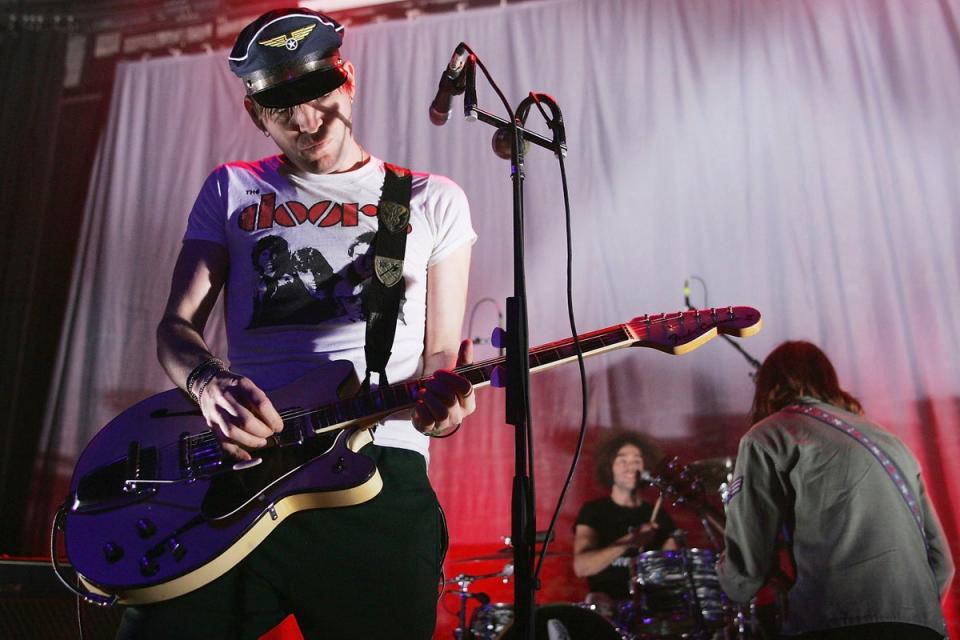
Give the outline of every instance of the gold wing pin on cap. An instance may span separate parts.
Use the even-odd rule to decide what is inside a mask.
[[[316,24],[312,24],[293,31],[289,35],[283,34],[263,41],[259,41],[258,44],[271,47],[285,47],[292,52],[297,49],[300,42],[308,36],[316,26]]]

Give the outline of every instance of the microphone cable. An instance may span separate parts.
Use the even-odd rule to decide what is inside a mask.
[[[529,95],[554,134],[554,140],[557,144],[555,152],[558,162],[564,202],[566,242],[566,295],[568,318],[576,355],[580,379],[581,401],[581,417],[577,442],[566,478],[563,484],[550,520],[533,575],[535,585],[539,585],[540,575],[550,542],[553,538],[556,525],[583,450],[587,425],[588,401],[588,386],[582,348],[577,329],[573,301],[572,277],[573,273],[573,261],[571,211],[568,184],[563,154],[559,143],[564,137],[562,118],[559,107],[550,95],[532,93]],[[549,117],[541,105],[541,101],[546,101],[554,118]]]

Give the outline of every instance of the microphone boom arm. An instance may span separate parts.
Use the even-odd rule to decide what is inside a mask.
[[[523,134],[524,140],[551,151],[555,151],[559,147],[561,154],[566,158],[567,151],[567,147],[565,143],[557,144],[551,139],[523,127],[517,124],[517,130]],[[480,121],[498,128],[512,126],[509,121],[477,107],[474,106],[470,108],[470,112]]]

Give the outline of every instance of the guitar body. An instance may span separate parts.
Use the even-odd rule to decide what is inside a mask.
[[[354,391],[357,380],[350,363],[335,362],[267,395],[285,418],[287,443],[254,452],[262,462],[234,471],[234,460],[223,457],[197,407],[178,389],[152,396],[117,416],[96,435],[79,457],[70,486],[73,503],[65,518],[66,554],[88,588],[98,593],[118,596],[121,604],[141,604],[169,599],[196,589],[225,573],[247,555],[289,515],[305,509],[347,506],[364,502],[379,494],[383,484],[372,460],[356,452],[373,438],[362,426],[336,430],[303,439],[291,432],[303,426],[285,416]],[[149,483],[150,479],[176,480],[171,483]],[[141,478],[142,483],[124,484],[130,478]]]

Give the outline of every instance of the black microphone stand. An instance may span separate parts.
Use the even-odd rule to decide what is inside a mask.
[[[527,130],[512,111],[510,120],[505,120],[477,107],[475,78],[477,59],[471,50],[465,69],[466,77],[464,113],[467,120],[478,120],[499,129],[508,129],[511,142],[511,171],[513,194],[514,295],[506,300],[506,422],[515,427],[515,473],[512,492],[511,534],[514,556],[514,627],[517,640],[534,640],[534,595],[533,564],[535,549],[536,518],[531,465],[533,441],[529,426],[529,349],[523,245],[523,195],[524,163],[523,142],[527,141],[565,156],[566,147],[561,140],[548,138]]]

